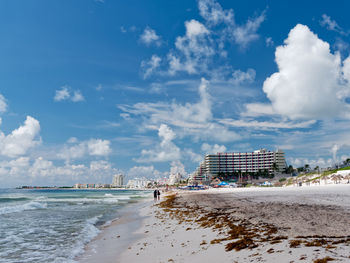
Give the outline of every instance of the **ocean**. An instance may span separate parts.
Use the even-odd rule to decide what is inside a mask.
[[[114,219],[120,216],[121,208],[151,196],[150,191],[116,190],[78,190],[50,189],[34,190],[12,189],[0,189],[0,263],[40,262],[73,263],[75,258],[83,252],[86,244],[99,234],[101,227],[108,224]]]

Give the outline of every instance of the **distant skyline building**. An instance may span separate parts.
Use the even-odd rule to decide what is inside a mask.
[[[283,171],[286,167],[286,164],[284,152],[281,150],[272,151],[268,151],[265,149],[262,149],[251,152],[223,153],[209,154],[205,155],[204,159],[201,163],[197,170],[193,173],[191,177],[191,181],[207,181],[211,176],[211,178],[219,175],[219,173],[226,173],[241,172],[245,173],[250,172],[268,171],[270,173],[274,173],[274,162],[276,165],[276,171],[279,172]]]
[[[175,173],[177,174],[170,174],[168,181],[169,186],[170,185],[173,185],[181,182],[182,176],[180,173]]]
[[[124,176],[122,174],[118,174],[113,176],[112,186],[115,187],[119,187],[123,186]]]
[[[126,186],[127,188],[136,189],[142,189],[147,187],[148,185],[153,184],[153,181],[150,180],[145,178],[136,178],[129,180]]]

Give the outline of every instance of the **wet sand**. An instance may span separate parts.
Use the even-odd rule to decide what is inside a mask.
[[[135,233],[135,230],[141,227],[145,216],[140,215],[139,212],[146,207],[149,208],[153,202],[145,200],[138,203],[127,206],[120,211],[121,216],[115,219],[108,225],[103,227],[101,233],[85,247],[85,253],[76,259],[80,263],[97,263],[95,262],[111,263],[120,262],[119,256],[134,242],[143,237],[143,235]]]

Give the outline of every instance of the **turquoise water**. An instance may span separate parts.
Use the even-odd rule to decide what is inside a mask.
[[[85,244],[92,240],[100,232],[99,228],[120,215],[120,209],[129,204],[151,196],[151,192],[143,191],[121,190],[28,190],[0,189],[0,259],[1,263],[40,262],[66,262],[75,262],[74,258],[83,252]]]

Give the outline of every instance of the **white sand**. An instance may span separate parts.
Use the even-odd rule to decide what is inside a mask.
[[[329,256],[336,260],[331,262],[350,262],[350,243],[344,244],[339,244],[334,248],[300,246],[296,248],[290,248],[289,241],[297,236],[321,235],[330,236],[350,236],[350,185],[330,185],[326,186],[275,188],[248,188],[226,189],[213,189],[205,191],[178,193],[180,203],[189,207],[199,207],[208,211],[218,208],[238,219],[245,219],[255,225],[262,222],[275,225],[279,230],[280,235],[287,235],[289,239],[277,244],[262,243],[256,248],[225,252],[225,245],[228,241],[217,244],[209,244],[213,239],[225,237],[224,231],[201,227],[196,223],[185,222],[181,224],[175,219],[170,219],[169,214],[157,206],[151,205],[145,206],[139,210],[141,217],[145,217],[141,226],[135,233],[139,238],[120,253],[121,250],[116,250],[107,257],[103,256],[113,246],[105,244],[107,249],[96,249],[94,253],[94,260],[81,262],[120,262],[124,263],[137,262],[147,263],[166,262],[276,262],[309,262]],[[114,238],[109,238],[106,243],[120,242]],[[114,229],[109,229],[110,237],[121,232],[113,233]],[[105,260],[96,260],[102,256]]]

